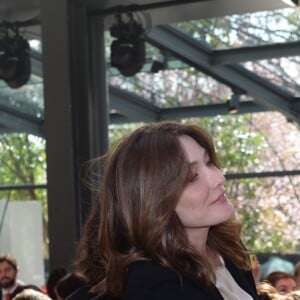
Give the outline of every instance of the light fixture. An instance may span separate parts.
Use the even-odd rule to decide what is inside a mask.
[[[240,98],[241,94],[233,93],[230,99],[230,100],[227,101],[228,108],[228,112],[231,114],[235,114],[239,111],[238,110],[240,103]]]
[[[164,63],[162,61],[155,59],[154,59],[151,66],[151,73],[157,73],[162,70],[164,70]]]
[[[17,27],[10,23],[5,23],[5,25],[2,25],[0,35],[0,79],[5,81],[9,87],[14,88],[18,88],[27,83],[30,77],[31,73],[30,51],[30,47],[28,41],[21,36]]]
[[[138,23],[134,18],[132,13],[128,13],[127,16],[128,21],[124,21],[121,14],[116,15],[117,22],[110,27],[110,32],[111,36],[116,38],[111,45],[111,66],[115,67],[119,70],[122,75],[127,76],[133,76],[141,70],[145,63],[145,42],[143,36],[144,30],[141,24]]]
[[[167,60],[166,55],[162,54],[156,55],[153,59],[150,71],[152,72],[150,73],[158,73],[159,71],[167,69]]]

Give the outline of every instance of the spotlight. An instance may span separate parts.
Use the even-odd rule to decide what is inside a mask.
[[[228,107],[228,112],[231,114],[236,114],[238,112],[238,108],[240,104],[240,96],[242,95],[234,93],[231,97],[230,100],[229,99],[227,103]]]
[[[121,15],[117,15],[117,23],[113,25],[110,29],[110,35],[118,39],[114,40],[111,45],[111,65],[119,70],[122,75],[127,76],[132,76],[139,72],[142,68],[145,62],[145,42],[142,36],[144,30],[142,26],[135,21],[132,14],[130,12],[128,22],[122,21]]]
[[[167,60],[165,55],[159,55],[158,57],[154,57],[153,60],[150,71],[152,72],[150,73],[158,73],[159,71],[167,69]]]
[[[9,87],[14,88],[18,88],[27,83],[30,77],[31,72],[30,55],[30,47],[28,41],[26,40],[19,34],[18,29],[15,29],[13,35],[9,34],[9,29],[6,28],[2,37],[0,37],[0,78],[6,82]]]
[[[157,73],[162,70],[164,70],[164,63],[158,60],[153,60],[151,67],[151,73]]]

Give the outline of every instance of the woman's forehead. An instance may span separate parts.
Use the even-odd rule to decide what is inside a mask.
[[[186,135],[183,135],[179,137],[179,139],[180,143],[190,163],[192,163],[192,164],[204,159],[207,155],[207,153],[206,149],[201,146],[196,140],[191,137]]]

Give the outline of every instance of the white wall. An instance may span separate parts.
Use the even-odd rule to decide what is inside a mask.
[[[2,219],[3,221],[2,228],[0,234],[0,253],[9,253],[16,258],[19,266],[19,274],[18,278],[28,284],[34,284],[39,286],[43,285],[45,281],[43,251],[43,230],[41,201],[9,201],[6,209],[6,200],[0,200],[0,227]]]

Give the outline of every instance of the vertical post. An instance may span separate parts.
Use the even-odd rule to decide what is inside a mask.
[[[88,25],[85,0],[41,0],[41,9],[44,85],[45,111],[45,128],[47,159],[48,193],[50,268],[57,266],[70,266],[74,258],[76,243],[79,237],[85,215],[91,201],[91,194],[82,181],[80,173],[82,165],[91,158],[104,152],[107,147],[107,96],[106,77],[97,68],[104,68],[104,49],[98,54],[103,56],[96,63],[92,62],[97,56],[94,48],[98,45],[99,49],[103,49],[103,27],[100,27],[99,41],[96,40],[96,34],[88,34]],[[98,84],[103,80],[105,86]]]

